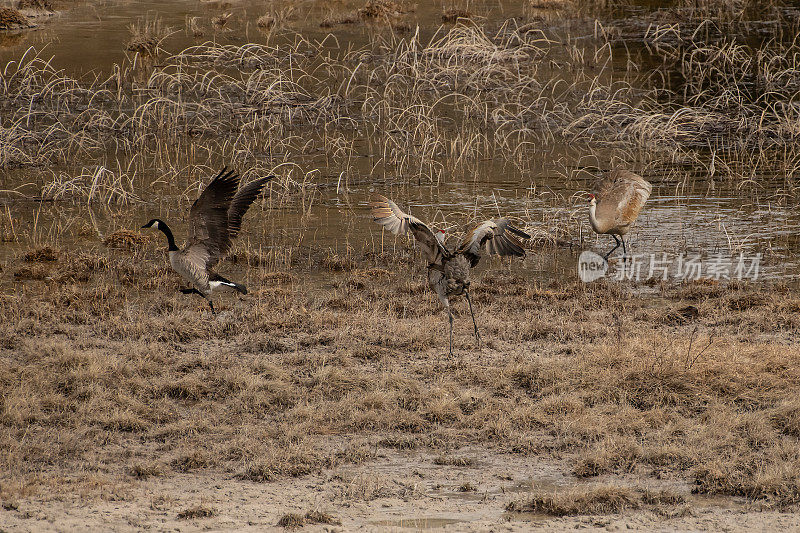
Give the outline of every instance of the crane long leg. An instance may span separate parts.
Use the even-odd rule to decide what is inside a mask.
[[[616,245],[606,254],[605,254],[604,258],[607,262],[608,257],[621,245],[620,241],[615,234],[611,234],[614,239],[616,243]]]
[[[622,243],[623,251],[623,257],[625,261],[627,258],[627,254],[626,247],[624,239],[624,237],[620,236],[620,239]]]
[[[468,302],[470,312],[472,317],[474,328],[475,335],[478,342],[479,350],[481,347],[481,339],[479,331],[473,310],[473,308],[470,295],[468,290],[465,290],[465,295]]]
[[[449,306],[447,308],[449,319],[449,353],[451,357],[453,354],[453,326],[454,318],[451,310]]]

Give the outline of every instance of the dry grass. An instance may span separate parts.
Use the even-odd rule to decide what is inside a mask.
[[[302,527],[305,523],[305,517],[300,514],[291,513],[287,513],[279,519],[276,525],[289,529],[294,529]]]
[[[162,52],[161,45],[163,41],[171,35],[172,31],[168,26],[165,26],[160,18],[157,17],[151,20],[150,18],[140,19],[134,24],[130,26],[131,37],[125,49],[145,57],[153,57],[157,56]]]
[[[177,515],[179,519],[184,519],[189,520],[203,518],[209,518],[217,515],[213,508],[203,504],[197,504],[180,511]]]
[[[22,254],[23,261],[28,262],[53,262],[58,260],[60,254],[59,251],[50,246],[45,246],[43,247],[29,250]]]
[[[16,9],[5,7],[0,7],[0,30],[7,30],[24,29],[32,27],[32,25],[26,17]]]
[[[150,240],[143,234],[129,230],[118,230],[106,236],[103,240],[104,245],[110,248],[122,248],[130,250],[141,247]]]
[[[461,467],[472,466],[475,464],[475,459],[471,457],[457,456],[448,456],[442,455],[434,459],[434,464],[442,466],[457,466]]]
[[[515,512],[529,512],[557,516],[564,516],[586,514],[609,514],[620,513],[626,510],[639,508],[640,501],[635,492],[628,488],[604,485],[600,485],[586,489],[582,488],[569,491],[564,491],[553,493],[541,493],[532,495],[530,500],[523,504],[512,502],[506,509]]]
[[[425,446],[441,450],[437,464],[468,467],[471,459],[447,454],[445,449],[469,443],[491,442],[510,452],[533,455],[557,453],[568,459],[576,476],[591,477],[602,474],[673,475],[694,483],[698,492],[741,495],[784,509],[798,501],[798,404],[797,349],[790,340],[800,328],[796,296],[777,287],[767,293],[747,286],[714,292],[710,286],[662,288],[667,304],[679,308],[687,293],[696,296],[700,313],[690,324],[665,325],[662,313],[651,313],[650,299],[613,284],[556,284],[546,287],[504,273],[485,278],[472,290],[488,348],[476,352],[461,302],[457,304],[456,359],[446,360],[445,320],[421,281],[406,281],[407,272],[363,275],[376,259],[353,256],[357,271],[329,274],[341,282],[321,294],[310,288],[253,287],[256,296],[219,302],[223,312],[213,321],[200,302],[177,293],[178,280],[165,266],[162,254],[148,248],[126,252],[98,250],[90,253],[61,252],[58,262],[33,263],[43,275],[7,284],[2,298],[0,435],[4,489],[49,486],[41,467],[48,464],[55,479],[75,470],[101,468],[124,477],[169,476],[175,471],[223,470],[243,479],[264,482],[369,460],[373,455],[358,447],[330,448],[331,434],[404,449]],[[397,490],[379,481],[356,478],[342,483],[342,498],[368,500]],[[579,504],[596,512],[612,511],[640,500],[621,497],[592,499]],[[378,347],[386,356],[364,356],[364,347]],[[555,512],[572,512],[566,503],[550,502]],[[20,259],[4,266],[4,273],[27,265]],[[270,275],[268,283],[293,277]],[[751,306],[731,305],[748,297]]]
[[[382,19],[399,16],[407,11],[398,3],[392,0],[369,0],[363,8],[359,9],[359,14],[362,18],[369,19]]]
[[[507,511],[542,514],[556,516],[614,514],[646,507],[665,516],[678,516],[686,511],[685,505],[686,499],[679,494],[667,491],[636,490],[625,486],[607,485],[590,485],[550,492],[535,490],[525,502],[511,502],[507,507]]]
[[[443,11],[442,16],[442,22],[447,23],[454,23],[461,19],[468,20],[473,18],[473,14],[469,10],[455,8],[451,8]]]
[[[61,241],[87,237],[77,222],[48,229],[7,216],[2,238],[32,248],[6,260],[0,271],[0,498],[60,489],[63,475],[101,470],[120,479],[212,470],[261,483],[375,458],[351,440],[402,450],[432,448],[438,466],[469,467],[472,459],[451,453],[459,445],[489,442],[505,453],[561,456],[576,479],[606,475],[671,476],[692,483],[699,493],[740,495],[777,508],[793,508],[800,497],[800,381],[797,346],[800,299],[784,286],[755,287],[705,282],[641,287],[613,284],[539,283],[506,273],[484,275],[473,293],[487,346],[477,350],[463,302],[457,302],[456,358],[446,359],[446,322],[428,289],[415,251],[399,241],[321,249],[304,240],[324,191],[334,191],[350,212],[358,211],[349,191],[473,181],[487,172],[527,180],[557,146],[567,153],[551,165],[568,190],[582,189],[578,164],[635,163],[681,193],[692,175],[726,182],[758,206],[769,178],[769,206],[797,202],[797,111],[790,103],[800,85],[793,23],[780,9],[766,39],[755,40],[739,6],[773,12],[774,3],[684,2],[673,11],[647,14],[634,37],[601,17],[625,2],[532,2],[530,8],[556,7],[564,25],[554,29],[537,19],[445,26],[429,39],[370,25],[365,46],[317,42],[298,35],[268,36],[265,44],[208,41],[180,51],[160,50],[167,32],[157,21],[141,21],[133,33],[143,39],[139,54],[163,56],[156,67],[132,57],[106,77],[71,77],[32,49],[0,72],[0,168],[37,172],[25,191],[54,205],[101,209],[111,228],[129,226],[134,206],[184,215],[204,180],[223,158],[245,171],[245,179],[276,173],[263,204],[261,233],[238,245],[226,266],[248,280],[251,296],[222,298],[218,318],[209,316],[201,301],[177,293],[178,280],[150,241],[127,229],[110,232],[104,246],[77,251]],[[571,197],[533,188],[517,210],[539,246],[566,246],[577,242],[584,218]],[[533,504],[555,515],[660,505],[658,496],[602,486],[587,494],[539,495]],[[322,25],[394,20],[406,6],[372,1],[361,10],[332,14]],[[340,497],[365,501],[406,491],[380,479],[342,479]],[[628,45],[643,40],[660,67],[654,72]],[[445,213],[443,225],[460,228],[479,213]],[[301,214],[290,235],[279,217],[285,210]],[[273,33],[287,18],[270,9]],[[331,448],[331,436],[347,442]],[[307,281],[321,272],[320,285]]]

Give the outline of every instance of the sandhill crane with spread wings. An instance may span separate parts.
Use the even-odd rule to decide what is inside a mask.
[[[489,254],[505,256],[524,256],[525,252],[518,238],[529,239],[529,235],[513,226],[504,218],[485,221],[469,230],[455,253],[448,250],[444,242],[444,231],[440,230],[434,231],[419,219],[405,213],[393,202],[384,196],[376,195],[371,203],[373,220],[395,234],[405,234],[410,232],[420,244],[428,264],[428,282],[447,312],[449,321],[449,349],[452,356],[453,323],[454,319],[450,304],[450,297],[464,294],[468,303],[473,322],[476,339],[480,342],[480,335],[473,309],[469,291],[470,285],[469,277],[470,269],[478,265],[482,248]]]
[[[182,251],[176,245],[172,232],[167,224],[159,219],[152,219],[141,228],[154,228],[163,232],[167,238],[169,258],[172,267],[191,287],[180,291],[186,294],[198,294],[207,300],[212,312],[216,313],[211,297],[212,292],[217,289],[228,288],[246,294],[248,290],[243,285],[232,282],[211,270],[229,252],[233,240],[238,236],[245,213],[266,184],[273,176],[257,179],[239,189],[239,175],[232,171],[228,172],[224,169],[211,181],[192,205],[189,215],[189,240]]]
[[[621,244],[623,248],[623,256],[627,255],[624,237],[636,220],[642,208],[652,192],[652,185],[641,177],[626,170],[617,169],[606,173],[598,183],[598,193],[589,195],[589,215],[590,223],[594,231],[599,234],[610,234],[617,244],[603,257],[607,259]]]

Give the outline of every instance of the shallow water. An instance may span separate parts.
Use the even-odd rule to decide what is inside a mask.
[[[393,244],[395,238],[383,235],[369,220],[367,200],[372,191],[386,192],[410,212],[445,227],[460,229],[466,220],[501,215],[516,217],[531,232],[553,235],[555,227],[568,227],[568,235],[556,248],[537,248],[523,261],[514,262],[512,268],[538,279],[575,278],[580,249],[606,252],[614,241],[608,236],[595,236],[588,225],[585,193],[589,191],[589,173],[579,171],[585,162],[570,146],[556,145],[543,150],[533,147],[525,171],[490,161],[474,166],[481,171],[465,176],[455,176],[434,184],[381,185],[397,178],[383,171],[379,176],[371,173],[375,152],[354,134],[360,160],[353,162],[351,173],[342,184],[339,173],[319,166],[321,160],[314,154],[296,162],[307,172],[319,167],[309,200],[290,202],[247,219],[244,240],[267,248],[294,245],[315,246],[340,252],[349,247],[375,249]],[[721,262],[728,265],[727,275],[736,278],[735,268],[740,254],[750,268],[758,253],[758,280],[797,280],[800,273],[800,213],[795,200],[784,200],[781,176],[765,177],[758,193],[742,193],[738,185],[715,181],[697,169],[688,170],[679,182],[673,172],[644,174],[654,185],[654,191],[628,240],[629,252],[644,270],[639,279],[658,276],[661,271],[650,267],[654,260],[669,264],[669,279],[677,279],[677,262],[699,255],[703,265],[703,275],[713,277],[708,265]],[[293,38],[282,32],[268,36],[256,27],[255,21],[264,11],[263,3],[246,1],[233,3],[128,1],[82,4],[42,21],[38,29],[0,45],[0,64],[19,59],[28,47],[35,47],[43,57],[52,56],[52,64],[73,76],[110,72],[126,59],[125,45],[130,37],[128,27],[140,17],[157,15],[175,31],[161,46],[173,52],[212,38],[223,43],[267,42]],[[47,202],[21,201],[14,195],[2,196],[3,230],[16,236],[0,248],[0,256],[7,258],[32,245],[53,242],[62,246],[90,246],[118,228],[134,229],[153,216],[175,221],[176,235],[182,235],[184,213],[198,188],[189,181],[159,190],[142,182],[135,190],[141,201],[131,205],[108,208],[69,201]],[[296,8],[287,27],[312,41],[335,37],[340,49],[365,47],[374,33],[388,32],[385,28],[365,23],[337,25],[330,29],[320,28],[319,21],[332,9],[325,4],[310,2]],[[511,17],[531,17],[523,2],[471,3],[487,28],[495,28]],[[4,172],[1,189],[19,189],[35,196],[36,187],[55,169],[31,168]],[[440,3],[418,3],[416,10],[404,19],[412,27],[419,25],[423,43],[440,30]],[[213,31],[208,20],[221,12],[233,13],[225,31]],[[196,17],[205,34],[198,40],[186,29],[188,17]],[[611,261],[611,275],[619,271],[619,261]],[[95,162],[90,159],[81,163],[89,169]]]

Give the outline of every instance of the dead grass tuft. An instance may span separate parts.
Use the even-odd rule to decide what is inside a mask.
[[[289,529],[294,529],[302,527],[305,525],[305,518],[303,515],[294,513],[287,513],[280,518],[276,525],[282,527]]]
[[[0,7],[0,30],[7,30],[24,29],[33,27],[32,25],[26,17],[16,9],[7,7]]]
[[[572,472],[578,477],[591,477],[614,471],[625,472],[629,471],[636,465],[642,454],[641,448],[627,437],[609,437],[596,444],[579,458]]]
[[[290,272],[268,272],[263,275],[262,279],[266,283],[296,283],[300,280],[298,276]]]
[[[17,9],[23,10],[27,9],[53,12],[54,8],[52,4],[49,0],[20,0],[17,4]]]
[[[398,3],[392,0],[369,0],[358,12],[361,18],[368,19],[383,19],[393,17],[398,17],[406,12]]]
[[[306,513],[304,518],[308,523],[317,524],[340,525],[342,524],[341,520],[330,514],[321,511],[315,510],[311,510]]]
[[[445,10],[442,14],[442,22],[447,23],[456,23],[459,19],[463,19],[468,20],[472,18],[473,14],[467,10],[461,9],[452,8]]]
[[[190,520],[192,519],[209,518],[216,515],[216,511],[211,507],[201,503],[187,508],[179,512],[177,516],[180,519]]]
[[[25,265],[14,270],[13,274],[15,279],[20,281],[31,280],[36,280],[40,281],[48,278],[50,274],[50,269],[43,265]]]
[[[435,458],[433,462],[437,465],[444,466],[453,466],[464,467],[471,466],[475,465],[475,459],[471,457],[463,456],[446,456],[442,455]]]
[[[171,35],[172,31],[170,27],[163,25],[162,19],[157,17],[151,20],[150,18],[140,19],[134,24],[130,24],[130,29],[131,37],[125,49],[145,57],[156,57],[162,52],[161,43]]]
[[[320,23],[320,27],[325,28],[330,28],[336,25],[353,24],[360,21],[360,15],[358,11],[351,11],[353,12],[341,13],[333,13],[325,17]]]
[[[103,240],[103,244],[110,248],[126,249],[130,250],[137,249],[143,246],[149,239],[140,233],[123,229],[110,234]]]
[[[528,4],[530,8],[536,9],[553,10],[562,10],[569,6],[570,3],[569,0],[529,0]]]
[[[165,475],[165,468],[163,464],[155,462],[152,463],[137,463],[130,467],[129,474],[138,479],[146,479],[150,477],[157,477]]]
[[[639,508],[641,500],[634,490],[624,487],[609,485],[598,485],[590,487],[583,487],[551,493],[545,492],[535,492],[525,503],[511,502],[506,509],[512,512],[525,512],[558,516],[605,514],[621,513],[625,510],[635,509]]]
[[[268,14],[264,14],[257,19],[257,26],[262,29],[267,30],[271,29],[275,24],[275,18]]]
[[[59,251],[49,246],[44,246],[26,252],[22,255],[22,259],[27,262],[54,262],[58,260],[61,255]]]
[[[199,450],[194,450],[187,454],[183,454],[172,461],[171,466],[175,469],[181,472],[187,472],[208,467],[212,464],[212,462],[205,453]]]

